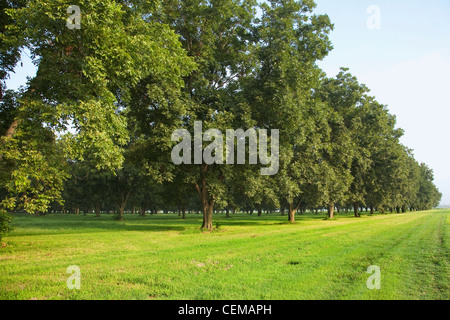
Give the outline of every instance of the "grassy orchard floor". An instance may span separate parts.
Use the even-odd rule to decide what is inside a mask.
[[[261,216],[235,215],[228,219],[220,215],[213,217],[222,224],[218,232],[201,233],[198,229],[202,221],[200,215],[188,215],[185,222],[175,215],[162,215],[142,217],[127,215],[125,221],[115,221],[112,216],[74,215],[18,216],[14,219],[15,230],[3,239],[7,246],[0,248],[0,299],[276,299],[450,299],[449,278],[449,210],[436,210],[428,212],[369,216],[365,214],[360,218],[340,215],[334,220],[324,220],[324,215],[297,216],[297,224],[285,224],[286,217],[273,214]],[[365,272],[370,265],[378,265],[381,269],[381,290],[368,290],[365,284],[370,274]],[[67,290],[66,281],[69,276],[66,271],[71,264],[81,268],[81,290]]]

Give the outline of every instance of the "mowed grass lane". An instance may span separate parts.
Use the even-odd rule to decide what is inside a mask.
[[[20,216],[14,219],[15,230],[2,240],[8,245],[0,249],[0,299],[276,299],[449,299],[449,210],[437,210],[426,212],[355,217],[341,216],[334,220],[325,220],[323,215],[297,216],[297,224],[285,224],[286,217],[275,215],[252,216],[236,215],[228,219],[222,216],[213,217],[221,226],[217,232],[200,233],[201,216],[190,214],[185,222],[176,216],[162,215],[143,217],[127,215],[123,222],[113,220],[110,215],[97,218],[93,216],[51,215],[42,217]],[[367,267],[377,265],[381,270],[381,290],[369,290],[365,284],[368,278]],[[68,290],[66,283],[69,276],[66,271],[72,264],[81,268],[81,290]]]

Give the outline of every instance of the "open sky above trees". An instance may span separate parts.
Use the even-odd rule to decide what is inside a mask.
[[[435,171],[435,182],[443,196],[441,204],[450,204],[450,167],[448,163],[450,152],[446,142],[450,137],[448,127],[450,116],[450,100],[446,97],[450,83],[447,76],[450,72],[450,2],[445,0],[428,1],[426,5],[420,0],[357,0],[317,0],[317,13],[328,13],[336,28],[330,35],[334,48],[326,58],[318,63],[329,76],[336,76],[341,66],[347,67],[361,82],[366,84],[380,103],[387,104],[390,112],[396,115],[398,126],[406,130],[400,141],[414,150],[415,158],[426,163]],[[373,4],[381,9],[381,30],[369,30],[365,24],[370,15],[365,11]]]

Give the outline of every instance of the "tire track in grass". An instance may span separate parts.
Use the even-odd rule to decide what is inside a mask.
[[[264,247],[264,254],[270,257],[265,260],[271,260],[272,253],[276,253],[279,251],[289,251],[291,240],[296,239],[301,236],[310,240],[309,242],[313,243],[316,253],[315,258],[319,259],[318,264],[322,263],[319,252],[329,250],[328,246],[322,245],[329,240],[323,238],[323,227],[312,231],[307,234],[298,233],[298,230],[293,230],[287,235],[285,234],[286,230],[283,230],[283,237],[275,237],[279,235],[272,235],[272,239],[261,237],[253,239],[248,239],[253,242],[250,246],[248,242],[241,242],[242,239],[228,239],[214,244],[214,248],[208,248],[208,252],[203,252],[206,248],[202,248],[202,253],[196,256],[203,255],[215,259],[225,260],[243,256],[247,257],[244,263],[244,267],[240,269],[241,273],[244,278],[252,277],[252,273],[259,270],[249,263],[253,260],[249,256],[249,252],[258,252]],[[267,282],[267,278],[271,279],[271,270],[266,270],[261,279],[257,279],[258,275],[253,276],[260,283],[254,283],[253,287],[264,286]],[[234,251],[225,258],[222,253],[211,255],[211,252],[217,252],[224,247],[232,247]],[[350,232],[361,227],[352,224]],[[183,260],[182,253],[178,253],[177,258]],[[278,263],[275,259],[275,263],[284,269],[286,266]],[[234,279],[229,279],[240,285],[242,281],[237,281]],[[384,221],[378,221],[377,224],[384,224]],[[266,244],[270,241],[270,250]],[[209,277],[210,282],[216,280]],[[176,250],[171,253],[177,254]],[[371,231],[372,233],[379,230]],[[314,238],[310,237],[314,234]],[[356,250],[351,248],[349,250]],[[197,250],[190,250],[194,252]],[[316,270],[309,270],[313,272]],[[190,287],[188,285],[183,287]],[[188,257],[192,256],[188,254]],[[390,227],[395,228],[395,226]],[[219,279],[219,284],[221,283]]]
[[[327,240],[322,240],[321,243],[315,242],[316,247],[316,254],[313,258],[316,260],[318,260],[316,264],[330,263],[334,259],[338,259],[335,257],[329,258],[324,261],[321,257],[320,251],[324,251],[328,250],[327,246],[323,246],[323,242]],[[279,245],[280,242],[285,243],[290,243],[290,241],[285,241],[289,239],[285,236],[283,238],[275,240],[276,239],[270,239],[271,246],[275,246],[278,250],[285,250],[285,247]],[[277,274],[281,272],[276,271],[275,274],[270,274],[271,270],[266,270],[263,278],[267,278],[272,279],[272,282],[283,282],[283,278],[278,279]],[[247,264],[244,272],[250,272],[254,271],[252,267]],[[321,236],[321,230],[315,230],[317,240],[317,236]],[[249,250],[249,245],[241,247],[244,250]],[[357,249],[353,248],[347,248],[345,247],[340,250],[346,249],[351,251]],[[289,238],[297,237],[297,234],[291,234]],[[315,272],[315,269],[310,269],[309,273]],[[277,264],[277,266],[286,268],[286,266]],[[311,239],[310,235],[305,235],[310,237],[307,238],[313,241],[316,239]],[[351,229],[358,228],[358,226],[355,226]],[[264,281],[262,281],[263,283],[259,285],[264,285]],[[391,227],[395,229],[395,226]],[[317,248],[318,244],[320,248]],[[256,298],[251,296],[250,298]],[[274,298],[279,298],[278,296]],[[267,255],[267,250],[266,253]],[[304,276],[304,271],[303,274]],[[260,297],[255,297],[258,298]],[[291,297],[286,297],[289,298]]]
[[[395,228],[391,226],[391,228],[378,230],[370,233],[370,237],[366,236],[355,243],[351,242],[344,246],[331,258],[319,260],[319,266],[310,272],[312,280],[308,286],[305,298],[310,299],[342,299],[346,293],[355,291],[353,287],[365,287],[364,273],[369,265],[373,264],[379,257],[384,255],[384,251],[376,251],[366,244],[371,244],[374,238],[378,239],[383,236],[387,236],[390,240],[390,231]],[[396,241],[397,244],[405,239],[400,239]],[[410,228],[406,224],[403,228]],[[402,238],[407,238],[410,236],[406,235]]]
[[[325,225],[319,221],[303,226],[300,221],[297,225],[282,225],[275,229],[250,229],[250,233],[256,234],[257,238],[251,238],[245,229],[236,234],[227,235],[215,234],[194,236],[190,235],[171,236],[167,243],[159,244],[157,253],[143,250],[149,247],[142,245],[133,250],[114,250],[116,256],[110,257],[112,250],[96,251],[95,256],[84,256],[79,252],[75,258],[91,267],[93,271],[98,270],[106,265],[125,266],[133,265],[138,271],[144,269],[147,263],[145,259],[154,258],[151,264],[152,268],[167,269],[160,274],[150,276],[151,282],[163,289],[159,291],[169,298],[185,294],[194,294],[199,287],[194,287],[188,290],[184,289],[188,285],[196,285],[196,281],[192,276],[192,271],[197,269],[191,264],[189,259],[194,256],[206,259],[218,260],[222,263],[234,263],[234,268],[227,273],[213,268],[203,275],[211,283],[228,291],[223,293],[213,288],[205,287],[206,296],[228,298],[232,289],[236,298],[259,298],[261,289],[273,290],[273,294],[266,291],[267,297],[277,298],[276,294],[290,298],[290,294],[282,293],[290,285],[285,282],[291,278],[279,274],[289,272],[295,276],[300,274],[295,266],[286,264],[292,259],[291,254],[297,254],[298,247],[302,247],[302,260],[299,266],[309,265],[306,275],[303,269],[300,275],[304,278],[313,275],[316,270],[314,266],[322,266],[324,275],[328,268],[353,252],[358,257],[360,248],[364,248],[364,242],[373,243],[367,237],[371,239],[402,226],[408,229],[410,224],[427,217],[418,213],[416,215],[376,217],[365,220],[343,219],[330,225]],[[254,272],[257,283],[247,285],[248,293],[243,293],[242,284],[246,284],[245,277],[251,277]],[[356,231],[360,231],[362,239],[357,247],[352,247]],[[136,243],[141,233],[128,230],[128,236]],[[171,282],[181,281],[167,288],[164,277],[173,274]],[[48,260],[48,264],[64,260],[60,258]],[[158,234],[155,241],[163,241],[163,234]],[[346,233],[329,236],[337,231]],[[390,242],[389,234],[386,234],[386,242]],[[269,270],[260,270],[264,266],[269,266]],[[340,273],[336,273],[330,280],[334,280]],[[184,245],[182,241],[193,241]],[[241,260],[242,266],[235,262]],[[124,273],[125,277],[134,278]],[[409,221],[398,221],[404,218]],[[102,255],[108,252],[109,256]],[[225,281],[232,280],[230,284]],[[96,279],[93,275],[92,282]]]
[[[332,292],[336,299],[366,299],[371,297],[370,293],[376,292],[379,299],[394,299],[399,298],[399,295],[395,294],[395,290],[379,290],[371,291],[366,288],[366,281],[370,274],[365,273],[368,265],[377,265],[381,267],[382,273],[382,280],[389,267],[395,271],[397,271],[391,266],[395,265],[395,258],[392,253],[396,252],[417,235],[418,229],[425,224],[434,224],[434,220],[429,217],[425,216],[420,219],[411,221],[411,223],[395,230],[400,236],[393,238],[392,229],[386,229],[370,238],[361,239],[358,248],[351,252],[347,256],[343,257],[340,269],[343,272],[336,272],[336,277],[343,281],[329,281],[330,285],[328,287],[329,292]],[[400,262],[403,258],[403,254],[399,254]],[[382,245],[372,245],[380,242]],[[388,295],[383,293],[389,292]]]
[[[405,246],[405,251],[411,252],[409,256],[410,273],[407,275],[414,280],[412,285],[410,285],[406,288],[409,295],[414,299],[440,299],[449,300],[448,252],[444,241],[446,233],[448,214],[436,214],[432,216],[436,221],[434,226],[427,225],[423,227],[429,227],[424,229],[422,233],[418,233],[415,242],[414,251]]]
[[[421,274],[413,265],[420,263],[428,264],[428,258],[426,252],[432,248],[435,244],[432,240],[431,234],[439,228],[439,222],[442,217],[438,214],[428,214],[427,219],[413,225],[412,228],[404,230],[406,236],[402,237],[401,241],[397,241],[394,246],[389,246],[380,258],[379,263],[381,270],[382,287],[381,290],[366,290],[363,294],[363,299],[416,299],[420,298],[419,290],[427,290],[432,278],[429,274]],[[424,245],[426,249],[420,250]]]
[[[317,288],[321,288],[326,292],[322,298],[329,299],[331,297],[334,299],[339,299],[345,291],[351,292],[351,290],[346,290],[347,286],[358,279],[358,274],[362,275],[370,264],[380,256],[386,254],[382,251],[377,251],[366,245],[373,243],[372,239],[377,238],[386,233],[390,241],[390,231],[397,228],[395,227],[385,229],[389,226],[382,226],[385,228],[371,233],[370,236],[366,233],[364,238],[358,240],[357,244],[347,243],[351,247],[344,248],[340,248],[336,258],[326,259],[327,263],[323,263],[319,259],[319,263],[323,264],[320,269],[316,272],[320,277],[316,280],[315,285],[311,286],[315,296],[307,298],[321,298],[317,296]],[[345,269],[346,262],[352,259],[358,260],[351,263],[350,268]],[[405,239],[400,239],[395,242],[399,243]],[[361,262],[365,262],[363,266],[360,266]],[[409,227],[403,224],[404,229]],[[365,280],[360,283],[365,285]],[[355,267],[361,268],[355,271]],[[323,284],[328,284],[325,288]],[[325,280],[319,280],[324,277]],[[363,253],[359,252],[364,249]],[[404,236],[406,239],[408,236]]]
[[[439,281],[436,281],[436,287],[442,292],[445,300],[450,300],[450,270],[449,266],[450,258],[449,237],[450,233],[449,226],[449,219],[450,215],[446,214],[441,220],[441,226],[439,232],[439,255],[441,258],[436,263],[437,272]]]
[[[141,254],[128,253],[130,252],[126,252],[115,258],[103,258],[110,263],[112,263],[116,260],[118,262],[124,258],[134,258],[131,256],[138,256]],[[318,233],[320,234],[322,232],[323,226],[320,226],[315,228],[314,233]],[[293,230],[290,232],[291,236],[290,238],[294,237],[295,239],[297,236],[297,230]],[[165,251],[173,251],[173,254],[174,253],[181,248],[176,248],[175,250],[173,249],[168,249]],[[249,250],[247,242],[243,247],[244,250]],[[278,241],[284,241],[288,240],[285,235],[284,239],[282,238]],[[91,263],[92,263],[91,258],[87,258],[85,259]],[[217,246],[221,248],[222,244],[216,243]],[[284,232],[283,233],[287,231],[285,230],[281,230],[276,233]],[[260,239],[265,242],[267,240],[265,239],[259,238],[258,240]],[[337,226],[331,226],[331,227],[331,228],[335,228]],[[276,247],[280,244],[276,243]],[[257,247],[260,244],[256,244]],[[330,226],[327,226],[328,229]],[[232,241],[235,240],[234,238]],[[281,226],[284,227],[286,226]],[[163,254],[164,255],[164,251]]]
[[[177,254],[178,253],[176,252],[180,250],[180,248],[171,248],[166,250],[160,255],[170,259],[173,257],[166,255],[169,253]],[[141,255],[138,253],[128,253],[119,257],[115,258],[115,260],[122,260],[125,258],[132,258],[132,256],[136,256]],[[293,230],[290,234],[291,239],[293,236],[294,238],[298,237],[296,230]],[[243,244],[242,249],[247,251],[250,249],[247,242],[246,244]],[[286,235],[285,237],[278,240],[278,242],[286,242]],[[321,228],[314,231],[316,233],[321,233]],[[262,241],[267,242],[267,239],[258,238],[260,239],[257,239]],[[273,244],[272,240],[272,245],[279,247],[278,243]],[[221,246],[219,247],[223,247],[223,244],[215,244]],[[260,246],[257,242],[256,245],[257,247],[261,247]],[[201,248],[204,249],[211,249],[206,247],[205,248]],[[240,253],[238,253],[238,255],[243,255]],[[236,250],[236,246],[232,246],[235,248]],[[208,256],[209,254],[209,250],[208,251]],[[236,239],[232,239],[232,241],[234,240]],[[226,241],[229,242],[229,240]],[[285,231],[284,229],[283,232]],[[324,241],[326,240],[321,240]],[[178,254],[179,256],[179,251]]]

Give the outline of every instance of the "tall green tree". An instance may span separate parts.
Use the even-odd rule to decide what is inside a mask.
[[[257,63],[254,72],[246,82],[245,92],[252,117],[255,121],[258,128],[280,130],[280,169],[277,175],[272,179],[278,193],[282,199],[287,201],[289,208],[289,221],[295,222],[295,213],[302,202],[302,195],[305,191],[309,177],[314,169],[315,159],[312,155],[314,146],[319,142],[318,129],[314,126],[321,121],[316,117],[317,113],[314,108],[319,107],[311,96],[311,91],[317,84],[321,72],[315,62],[324,58],[332,48],[328,35],[333,28],[327,15],[318,15],[312,14],[316,4],[312,1],[302,1],[284,0],[282,1],[269,1],[261,5],[262,16],[255,29],[255,34],[257,45],[255,52]],[[264,186],[265,177],[260,177],[261,182]]]
[[[193,137],[194,121],[202,121],[203,131],[210,129],[218,129],[225,133],[226,129],[234,128],[233,119],[238,113],[240,105],[233,97],[239,90],[239,81],[251,71],[249,67],[253,44],[252,31],[256,5],[256,0],[212,0],[208,1],[194,0],[184,1],[171,0],[165,1],[159,12],[153,17],[168,24],[180,37],[180,41],[183,47],[196,63],[197,69],[184,79],[185,84],[183,98],[186,110],[181,127],[188,130]],[[193,165],[182,165],[190,177],[186,178],[195,189],[202,204],[203,212],[203,218],[202,229],[212,230],[212,216],[215,205],[223,200],[226,188],[225,175],[228,169],[221,165],[204,163]]]
[[[322,83],[316,92],[316,96],[327,105],[329,109],[327,117],[330,130],[329,138],[324,142],[321,155],[319,174],[321,182],[320,191],[323,196],[323,201],[326,205],[328,210],[328,214],[330,218],[334,218],[334,210],[337,203],[344,203],[348,200],[349,190],[354,178],[352,175],[351,168],[355,158],[355,153],[357,149],[356,142],[354,138],[357,127],[354,125],[356,104],[360,103],[361,97],[364,90],[351,75],[347,73],[347,69],[342,69],[336,78],[324,79]]]
[[[419,191],[417,197],[417,207],[421,210],[428,210],[434,208],[438,206],[441,200],[442,195],[434,184],[434,175],[433,170],[428,167],[425,163],[420,163],[420,170]]]
[[[127,121],[126,115],[132,89],[141,81],[150,77],[160,86],[181,87],[183,75],[193,68],[193,64],[182,49],[177,36],[168,26],[146,19],[138,7],[125,1],[74,1],[71,5],[79,5],[82,13],[81,29],[69,29],[66,25],[68,5],[66,1],[59,0],[55,1],[28,0],[26,6],[11,8],[5,11],[14,23],[7,26],[4,36],[11,48],[28,48],[38,69],[36,77],[30,80],[21,104],[23,112],[18,113],[11,124],[6,138],[22,139],[17,130],[26,130],[26,116],[33,112],[33,122],[52,137],[53,141],[48,143],[47,148],[25,152],[15,152],[16,161],[27,163],[35,152],[50,152],[58,139],[61,152],[68,158],[83,161],[88,155],[98,169],[113,170],[121,167],[123,161],[122,148],[128,140]],[[37,175],[44,180],[56,174],[50,170],[35,170]],[[13,175],[14,179],[24,180],[24,176]],[[42,159],[42,167],[47,160]],[[12,146],[4,146],[12,150]]]

